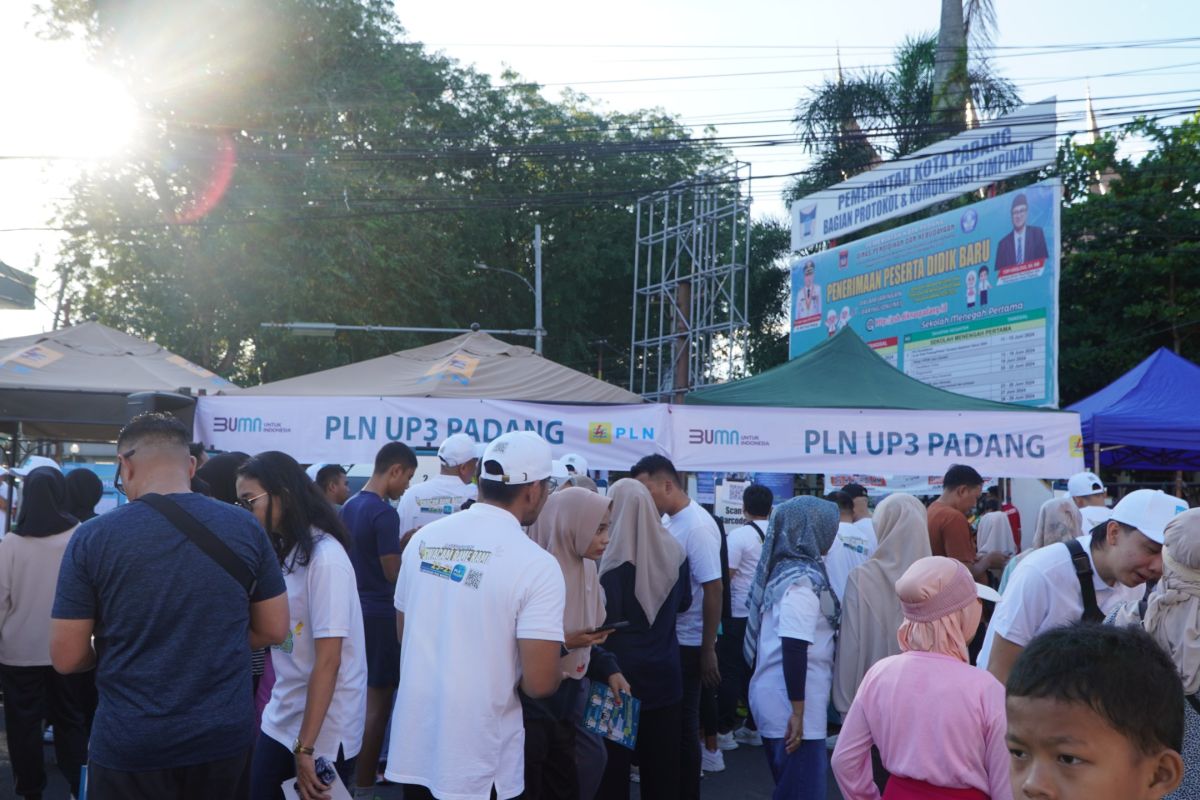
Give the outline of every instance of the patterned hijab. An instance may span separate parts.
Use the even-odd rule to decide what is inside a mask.
[[[747,630],[743,650],[747,663],[755,663],[762,617],[795,582],[807,578],[818,597],[824,592],[831,598],[833,611],[828,620],[836,629],[841,609],[830,587],[823,559],[836,537],[840,518],[837,504],[811,496],[802,496],[786,501],[774,509],[769,520],[760,562],[749,594]]]

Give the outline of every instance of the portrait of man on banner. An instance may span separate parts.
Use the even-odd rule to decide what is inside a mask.
[[[1044,260],[1048,257],[1048,249],[1044,232],[1040,227],[1027,225],[1029,206],[1026,194],[1022,192],[1017,194],[1013,199],[1011,207],[1012,231],[1000,240],[997,248],[996,267],[1000,268]]]

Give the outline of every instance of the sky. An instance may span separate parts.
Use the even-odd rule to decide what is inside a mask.
[[[751,165],[754,216],[786,218],[781,194],[790,174],[805,168],[808,156],[797,143],[777,143],[795,131],[791,119],[797,101],[822,80],[836,76],[838,56],[845,71],[889,65],[892,51],[906,36],[936,31],[941,0],[843,0],[833,3],[744,0],[734,3],[711,0],[613,0],[600,4],[574,4],[553,0],[522,0],[517,4],[461,0],[454,3],[397,3],[397,13],[410,39],[497,76],[506,66],[541,84],[551,97],[568,87],[584,92],[610,111],[660,107],[700,132],[706,124],[716,126],[717,135],[776,139],[770,146],[738,146],[733,153]],[[53,270],[61,233],[12,229],[53,225],[54,205],[69,196],[71,180],[100,157],[112,157],[137,127],[136,110],[114,80],[90,67],[82,44],[39,39],[31,1],[7,0],[0,4],[0,103],[5,110],[0,128],[0,261],[38,276],[40,306],[34,311],[0,311],[0,339],[50,329],[58,286]],[[1200,106],[1200,40],[1167,43],[1161,40],[1200,37],[1200,7],[1192,0],[1157,0],[1142,14],[1124,0],[998,0],[993,67],[1015,83],[1026,101],[1059,97],[1060,136],[1083,128],[1083,99],[1089,88],[1102,126],[1125,122],[1134,110]]]

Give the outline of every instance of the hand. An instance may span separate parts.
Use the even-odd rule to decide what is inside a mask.
[[[409,530],[400,537],[399,544],[401,553],[402,555],[412,537],[419,529],[419,527]]]
[[[803,716],[794,712],[790,716],[787,725],[785,737],[785,749],[788,754],[795,752],[799,747],[802,741],[803,727]]]
[[[718,687],[721,679],[715,647],[710,646],[701,648],[700,663],[701,675],[704,685],[710,689],[714,689]]]
[[[1011,556],[1001,551],[991,551],[981,556],[985,564],[986,568],[990,570],[1003,568],[1008,562]]]
[[[613,674],[609,677],[608,684],[614,696],[615,702],[618,706],[621,705],[621,692],[632,694],[631,686],[622,674],[618,672]]]
[[[303,800],[328,800],[331,796],[330,788],[321,782],[316,775],[314,756],[306,754],[295,754],[295,760],[298,796]]]
[[[595,645],[603,644],[608,637],[611,631],[603,631],[596,633],[589,632],[588,630],[580,630],[567,634],[564,644],[568,650],[574,650]]]

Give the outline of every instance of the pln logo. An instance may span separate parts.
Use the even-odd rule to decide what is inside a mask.
[[[798,219],[802,227],[802,236],[807,237],[814,235],[815,222],[817,209],[817,204],[814,203],[806,207],[802,207],[798,209]]]
[[[605,422],[591,422],[588,427],[588,440],[589,444],[611,444],[613,441],[613,427],[611,423]]]
[[[839,269],[844,269],[848,268],[848,250],[840,250],[838,254],[838,265]]]
[[[1069,438],[1069,444],[1070,456],[1073,458],[1083,458],[1084,454],[1083,437],[1080,435],[1071,435]]]

